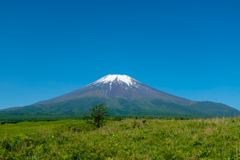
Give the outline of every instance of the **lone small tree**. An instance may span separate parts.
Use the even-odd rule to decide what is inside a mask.
[[[109,116],[109,114],[107,114],[111,111],[105,110],[109,107],[106,107],[103,103],[101,104],[100,104],[90,108],[88,109],[92,112],[88,115],[83,114],[85,115],[83,116],[87,118],[87,119],[91,119],[90,121],[88,120],[87,120],[87,124],[88,123],[92,125],[97,126],[99,129],[105,122],[105,117]]]

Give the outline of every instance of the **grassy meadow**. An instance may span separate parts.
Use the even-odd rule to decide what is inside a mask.
[[[151,159],[155,160],[160,159],[180,159],[184,160],[189,159],[221,159],[225,160],[240,159],[240,118],[215,118],[213,119],[172,120],[156,119],[148,119],[145,124],[142,123],[143,119],[125,119],[121,121],[108,120],[106,124],[99,129],[90,126],[83,120],[64,120],[45,122],[23,122],[15,124],[8,124],[0,125],[0,159],[29,159],[33,160],[42,159],[101,159],[105,160],[118,159],[122,160],[129,159],[139,160],[140,159]]]

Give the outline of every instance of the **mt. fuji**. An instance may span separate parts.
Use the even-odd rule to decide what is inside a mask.
[[[145,85],[142,83],[126,75],[122,75],[114,74],[112,75],[108,75],[82,88],[61,96],[45,101],[38,102],[38,104],[58,100],[69,98],[88,96],[89,94],[93,95],[97,95],[97,96],[110,98],[112,100],[116,100],[117,97],[121,97],[126,99],[130,101],[134,99],[141,98],[152,100],[150,99],[155,98],[169,101],[181,104],[187,104],[191,102],[189,100],[171,95],[167,93],[160,91]]]
[[[49,115],[53,114],[64,115],[68,114],[73,115],[80,115],[83,113],[88,112],[88,108],[103,102],[111,109],[111,114],[116,115],[144,115],[148,116],[152,115],[157,116],[170,116],[175,117],[184,116],[188,116],[192,117],[197,116],[240,116],[240,111],[220,103],[208,102],[209,101],[200,102],[194,101],[179,97],[157,90],[142,83],[126,75],[110,74],[84,87],[74,91],[52,99],[44,101],[41,101],[32,105],[24,107],[3,110],[2,112],[6,112],[10,114],[36,114]]]

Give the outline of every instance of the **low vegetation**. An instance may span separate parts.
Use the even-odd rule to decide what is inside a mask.
[[[240,158],[240,118],[224,118],[206,119],[178,120],[174,119],[170,120],[158,119],[146,119],[146,122],[141,119],[126,119],[118,122],[114,118],[110,118],[104,126],[99,129],[88,124],[83,120],[64,120],[45,122],[25,122],[14,124],[8,124],[0,125],[0,159],[104,159],[184,159],[225,159],[227,160]]]

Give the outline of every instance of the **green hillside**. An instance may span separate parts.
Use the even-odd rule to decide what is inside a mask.
[[[8,110],[8,109],[0,111],[0,115],[5,116],[27,116],[25,115],[34,116],[82,116],[83,113],[89,112],[88,108],[96,105],[101,103],[105,103],[111,111],[111,115],[115,115],[148,116],[176,117],[194,117],[233,116],[239,116],[240,112],[237,110],[223,104],[211,102],[196,102],[192,101],[191,103],[184,105],[158,99],[147,100],[142,98],[137,98],[130,101],[122,97],[117,97],[116,101],[108,98],[102,97],[94,97],[84,97],[65,100],[60,100],[52,102],[48,102],[40,104],[36,104],[24,107],[17,108]]]

